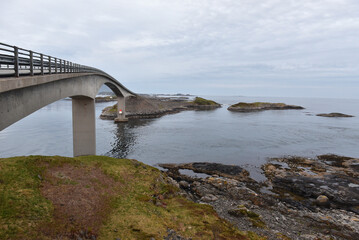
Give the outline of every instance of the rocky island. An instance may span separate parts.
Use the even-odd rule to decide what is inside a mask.
[[[354,117],[353,115],[349,115],[341,113],[337,113],[333,112],[335,113],[324,113],[318,114],[315,116],[328,117],[336,117],[334,118],[343,117]]]
[[[139,95],[135,97],[130,97],[126,98],[126,118],[132,119],[141,118],[157,118],[167,114],[176,113],[186,110],[208,110],[215,109],[221,107],[221,105],[213,101],[205,99],[200,97],[196,97],[193,101],[190,101],[186,98],[171,98],[167,97],[147,96]],[[105,108],[100,116],[101,120],[102,119],[112,120],[116,118],[117,110],[117,104]]]
[[[268,110],[279,110],[298,109],[304,109],[303,107],[294,105],[287,105],[283,103],[279,103],[259,102],[248,103],[244,102],[239,102],[239,103],[232,105],[226,109],[230,110],[228,111],[245,112],[261,111]]]

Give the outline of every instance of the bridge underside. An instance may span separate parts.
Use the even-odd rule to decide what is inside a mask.
[[[116,81],[105,76],[97,74],[78,74],[66,75],[66,78],[59,78],[60,73],[58,75],[26,77],[9,80],[0,79],[0,131],[5,128],[43,107],[54,102],[68,97],[72,97],[73,117],[73,132],[74,156],[87,155],[96,155],[95,110],[94,100],[101,86],[105,84],[111,88],[118,97],[119,108],[125,109],[125,97],[133,94]],[[118,115],[118,121],[124,120],[125,114]]]

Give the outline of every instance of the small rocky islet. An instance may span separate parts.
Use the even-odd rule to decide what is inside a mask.
[[[241,230],[246,229],[271,239],[359,239],[359,159],[334,155],[321,155],[314,159],[297,157],[273,158],[261,167],[267,179],[265,182],[257,182],[251,178],[246,170],[238,166],[212,163],[160,164],[163,168],[167,169],[167,173],[182,190],[184,196],[196,202],[210,204],[220,216],[229,221]],[[181,169],[188,169],[198,173],[204,173],[209,176],[202,178],[181,174]]]
[[[226,109],[230,110],[228,111],[245,112],[251,112],[269,110],[283,110],[300,109],[304,109],[304,107],[293,105],[289,105],[282,103],[259,102],[248,103],[244,102],[240,102],[232,105]]]
[[[349,115],[341,113],[334,112],[332,113],[324,113],[318,114],[315,116],[325,117],[340,118],[354,117],[353,115]]]

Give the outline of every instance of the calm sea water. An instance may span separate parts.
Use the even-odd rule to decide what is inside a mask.
[[[259,179],[259,167],[270,157],[293,155],[312,157],[319,154],[331,153],[355,157],[359,157],[359,99],[307,99],[285,98],[245,97],[218,97],[204,96],[223,104],[223,108],[209,111],[187,111],[150,120],[133,120],[125,124],[115,124],[111,121],[97,119],[97,154],[123,158],[133,158],[154,166],[158,163],[178,163],[200,161],[216,162],[240,165],[250,170],[253,177]],[[0,132],[0,157],[6,157],[26,155],[53,155],[72,156],[72,132],[71,101],[62,100],[45,107]],[[300,105],[307,109],[301,110],[270,111],[247,113],[230,112],[226,110],[229,105],[240,101],[252,102],[257,101],[282,102],[289,104]],[[353,118],[327,118],[314,116],[316,113],[340,112],[357,116]],[[114,103],[98,103],[96,107],[96,113],[98,117],[103,108]]]

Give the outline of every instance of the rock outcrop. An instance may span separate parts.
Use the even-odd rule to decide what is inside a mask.
[[[209,110],[221,107],[221,105],[213,101],[204,99],[202,98],[196,97],[194,101],[190,101],[186,98],[167,98],[163,97],[141,96],[134,97],[130,97],[126,98],[126,118],[132,119],[145,118],[157,118],[167,114],[177,113],[181,111],[190,110]],[[112,120],[116,118],[117,113],[117,104],[104,108],[100,117],[101,119]]]
[[[303,107],[294,105],[287,105],[283,103],[279,103],[259,102],[248,103],[244,102],[239,102],[239,103],[232,105],[226,109],[230,110],[228,111],[245,112],[261,111],[268,110],[279,110],[298,109],[304,109]]]
[[[332,112],[334,113],[324,113],[318,114],[315,116],[328,117],[336,117],[334,118],[343,117],[355,117],[352,115],[347,115],[347,114]]]

